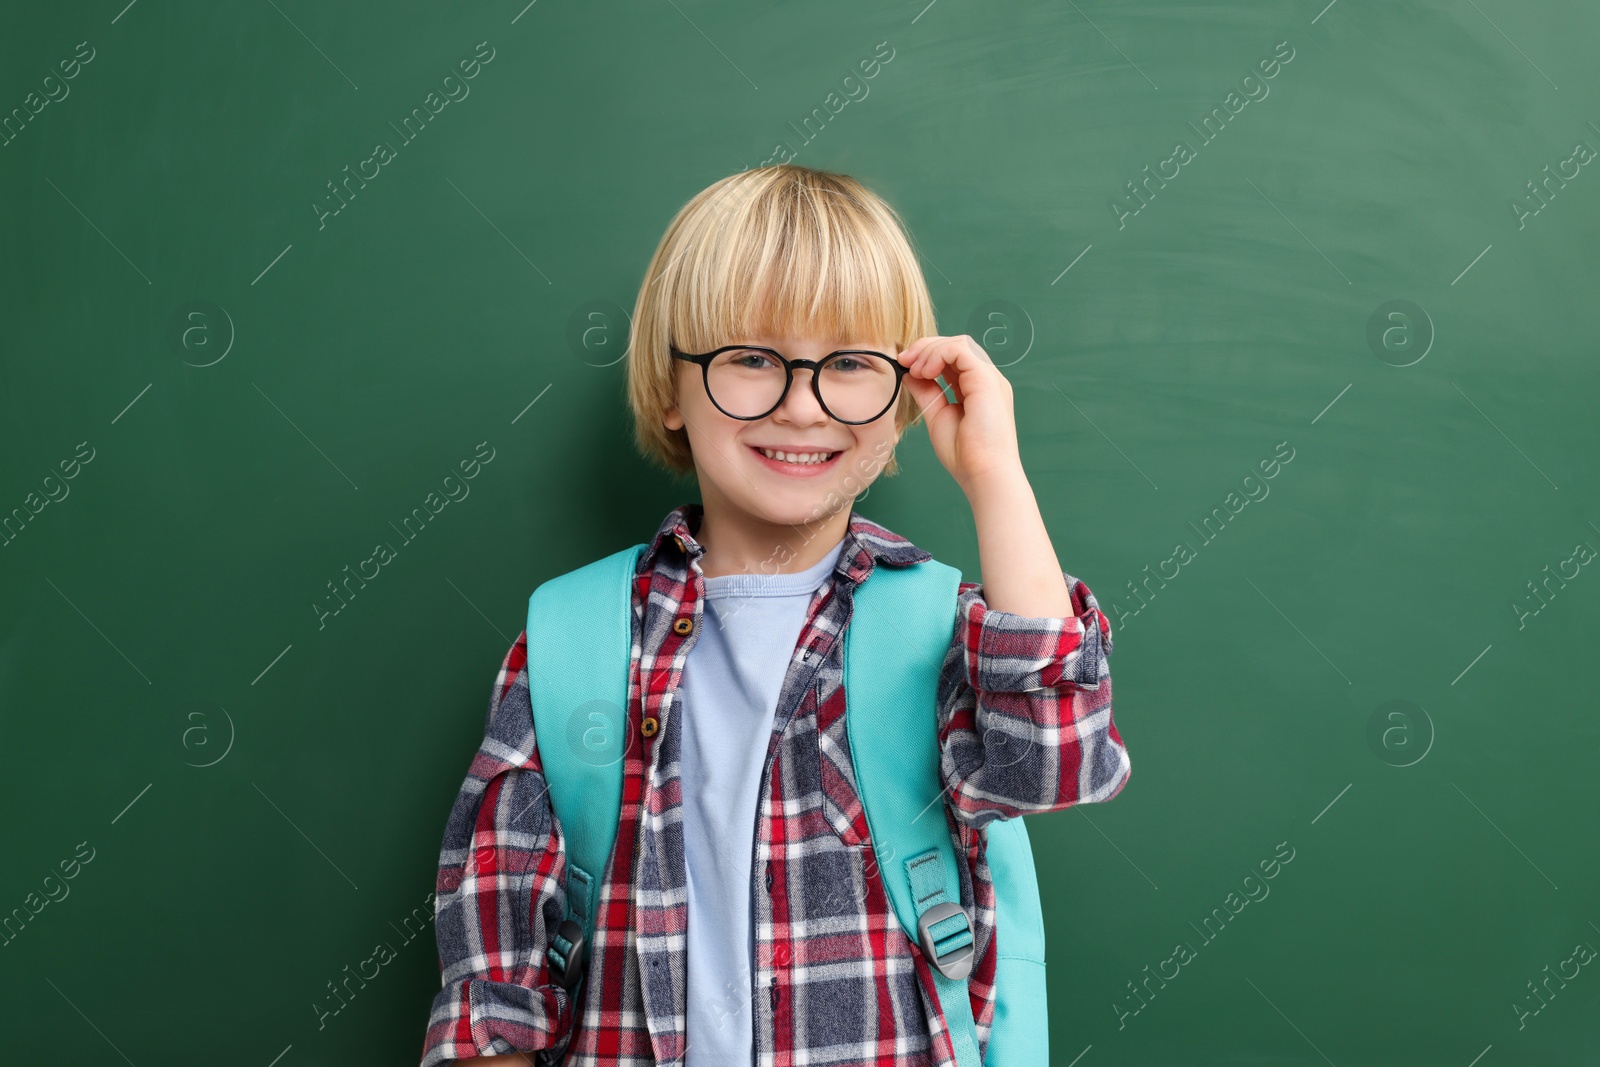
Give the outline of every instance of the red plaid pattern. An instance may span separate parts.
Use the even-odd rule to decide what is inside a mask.
[[[690,503],[671,510],[640,558],[637,572],[623,801],[616,848],[605,871],[581,1005],[552,980],[545,951],[565,912],[565,849],[546,791],[531,715],[524,634],[509,649],[490,698],[484,736],[448,818],[439,860],[435,904],[442,987],[433,1002],[420,1064],[425,1067],[479,1055],[525,1050],[536,1064],[635,1067],[682,1064],[684,1056],[686,879],[681,823],[680,722],[673,697],[702,612],[701,580],[690,564],[705,550],[694,539],[702,508]],[[728,1009],[754,1011],[752,1067],[823,1063],[838,1067],[955,1067],[929,964],[898,923],[878,870],[849,755],[841,641],[856,589],[880,565],[903,568],[933,557],[853,510],[835,573],[815,594],[783,684],[768,748],[753,860],[754,999]],[[978,961],[968,984],[982,1054],[992,1023],[997,945],[993,884],[983,849],[988,822],[1112,799],[1129,780],[1130,760],[1111,717],[1110,623],[1086,585],[1066,573],[1074,615],[1037,619],[988,609],[979,583],[963,582],[937,697],[944,814],[962,863],[960,898],[973,923]],[[644,716],[655,716],[660,728],[648,739],[639,729]],[[672,623],[692,619],[695,627],[681,636]]]

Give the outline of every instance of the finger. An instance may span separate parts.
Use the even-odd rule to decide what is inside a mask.
[[[967,390],[963,386],[971,386],[975,381],[976,375],[982,373],[985,366],[992,367],[992,362],[985,351],[969,335],[963,335],[958,339],[961,343],[956,360],[956,374],[949,376],[951,387],[959,403],[964,403]]]
[[[982,361],[974,356],[969,346],[969,340],[964,335],[942,339],[945,343],[939,346],[937,352],[937,363],[930,357],[930,371],[927,377],[934,378],[941,377],[954,388],[958,378],[980,365]]]
[[[941,387],[935,382],[908,376],[905,384],[909,388],[918,407],[923,421],[931,428],[932,421],[949,403]]]
[[[925,336],[916,339],[896,356],[897,360],[903,364],[909,366],[913,364],[916,357],[923,351],[927,342],[936,339],[932,336]]]
[[[949,337],[936,337],[928,339],[927,345],[919,352],[917,360],[912,369],[916,376],[935,380],[944,370],[951,357],[948,355],[951,345],[956,339]]]
[[[989,356],[970,336],[962,335],[946,339],[951,343],[940,350],[946,380],[955,388],[958,379],[971,374],[967,380],[969,388],[976,383],[978,376],[991,372],[998,372]]]
[[[967,344],[968,349],[979,362],[987,363],[993,365],[992,357],[987,352],[976,340],[968,335],[963,335]]]

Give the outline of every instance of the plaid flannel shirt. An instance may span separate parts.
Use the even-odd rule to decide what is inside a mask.
[[[448,818],[438,864],[435,909],[442,987],[433,1001],[420,1064],[523,1050],[537,1064],[682,1065],[686,1049],[686,877],[681,821],[680,720],[674,695],[703,610],[698,503],[670,511],[638,560],[623,795],[616,848],[604,872],[580,1005],[552,978],[545,948],[565,914],[565,842],[548,800],[531,716],[524,633],[507,653],[492,692],[482,741]],[[929,963],[898,922],[878,870],[849,754],[841,651],[854,590],[879,564],[902,568],[933,557],[853,510],[836,570],[814,595],[775,709],[756,817],[752,896],[755,945],[751,1003],[730,999],[726,1011],[754,1011],[752,1067],[826,1062],[835,1067],[955,1067]],[[1085,584],[1064,573],[1073,604],[1070,618],[1032,618],[987,608],[979,583],[960,583],[953,639],[943,664],[937,706],[945,816],[960,858],[960,900],[973,922],[977,962],[967,982],[981,1055],[993,1020],[997,944],[994,888],[983,850],[987,822],[1112,799],[1130,777],[1130,760],[1111,717],[1110,623]],[[660,725],[649,738],[640,729],[647,715]]]

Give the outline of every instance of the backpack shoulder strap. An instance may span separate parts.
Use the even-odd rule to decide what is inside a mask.
[[[879,566],[855,589],[855,605],[845,632],[846,730],[858,787],[885,884],[901,924],[929,960],[959,1067],[977,1063],[977,1038],[966,979],[976,962],[972,929],[960,905],[958,856],[943,813],[937,729],[938,683],[943,660],[953,637],[960,572],[933,559],[903,568]],[[982,829],[983,853],[994,883],[996,936],[1000,939],[995,976],[994,1013],[983,1063],[989,1067],[1015,1067],[1049,1062],[1044,928],[1036,869],[1023,817],[991,821]]]
[[[979,1066],[976,1029],[966,979],[975,962],[973,929],[960,900],[958,860],[942,806],[936,703],[941,666],[952,639],[961,572],[932,559],[903,567],[879,565],[855,588],[853,609],[845,633],[846,732],[858,787],[885,885],[902,926],[928,959],[960,1067]]]
[[[614,846],[621,809],[622,756],[625,749],[632,636],[632,585],[639,555],[647,545],[641,543],[541,583],[530,596],[526,628],[528,677],[536,740],[553,810],[562,829],[567,857],[567,917],[553,938],[548,954],[557,978],[571,990],[585,971],[584,950],[592,941],[599,886]]]

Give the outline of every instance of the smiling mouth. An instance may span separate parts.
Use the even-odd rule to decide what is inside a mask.
[[[769,468],[781,473],[793,475],[808,475],[820,473],[835,465],[843,450],[827,452],[813,450],[802,452],[793,452],[782,450],[763,449],[756,446],[749,446],[750,450]]]

